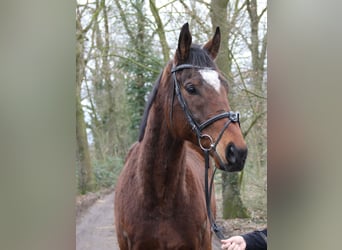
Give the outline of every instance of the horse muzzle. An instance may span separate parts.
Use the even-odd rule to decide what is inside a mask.
[[[232,172],[241,171],[244,167],[244,166],[247,156],[248,151],[247,148],[240,148],[236,147],[233,143],[229,143],[225,150],[225,156],[227,163],[227,164],[221,162],[219,165],[220,169],[225,171]]]

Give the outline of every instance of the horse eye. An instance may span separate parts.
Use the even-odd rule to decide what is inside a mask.
[[[185,85],[185,89],[189,94],[193,95],[197,94],[197,91],[195,87],[193,86],[195,85],[189,84],[186,86]]]

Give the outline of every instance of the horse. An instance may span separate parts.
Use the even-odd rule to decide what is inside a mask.
[[[124,166],[117,181],[115,192],[114,209],[117,238],[121,250],[146,250],[163,249],[167,250],[212,249],[211,242],[212,234],[207,212],[211,210],[214,218],[216,209],[214,193],[207,204],[204,193],[205,185],[205,161],[206,163],[208,179],[212,177],[214,167],[229,172],[242,170],[247,156],[247,147],[243,137],[238,120],[238,114],[230,110],[228,95],[228,83],[219,70],[214,61],[219,51],[221,36],[219,27],[217,27],[214,36],[202,47],[192,43],[192,37],[189,30],[189,26],[186,22],[181,29],[176,50],[173,59],[169,61],[160,74],[151,93],[145,109],[140,128],[139,140],[132,145],[126,157]]]

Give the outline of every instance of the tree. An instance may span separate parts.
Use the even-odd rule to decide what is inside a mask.
[[[244,5],[239,6],[239,1],[236,1],[235,7],[233,10],[228,21],[228,0],[223,1],[219,0],[211,0],[210,13],[212,25],[213,28],[219,26],[222,31],[220,52],[216,61],[217,65],[226,77],[232,82],[232,60],[230,48],[230,41],[229,36],[232,32],[231,31],[235,24],[236,20]],[[250,217],[241,199],[240,192],[240,186],[239,181],[240,173],[232,173],[222,172],[222,186],[223,208],[223,218],[239,218]],[[230,96],[231,103],[234,103],[234,96]]]
[[[130,107],[131,125],[131,129],[136,132],[134,134],[135,140],[137,137],[137,133],[143,113],[147,94],[153,86],[153,81],[156,79],[161,67],[160,59],[153,54],[152,41],[153,35],[147,29],[149,26],[144,6],[145,0],[133,0],[126,2],[115,0],[116,5],[119,11],[122,23],[128,37],[128,45],[125,49],[126,51],[126,55],[120,58],[121,62],[121,68],[125,71],[128,76],[126,87]],[[167,45],[164,44],[163,49],[165,56],[169,53]],[[162,24],[160,23],[158,29],[160,30],[158,34],[162,37]],[[125,14],[129,11],[130,15]]]
[[[250,52],[250,69],[247,74],[245,91],[249,97],[246,101],[249,102],[251,113],[252,115],[249,120],[249,125],[245,132],[247,139],[247,141],[250,145],[250,154],[253,159],[253,164],[249,165],[250,170],[246,180],[249,184],[249,189],[253,188],[256,192],[254,199],[258,201],[259,209],[266,206],[267,172],[267,161],[266,163],[267,152],[266,137],[267,139],[266,130],[267,125],[266,123],[267,115],[266,98],[267,94],[266,81],[266,64],[267,32],[265,18],[267,10],[267,6],[261,6],[264,4],[260,1],[252,0],[248,0],[246,3],[246,9],[248,16],[249,29],[244,29],[245,32],[241,31],[241,36]]]
[[[84,119],[84,115],[81,103],[81,87],[84,74],[84,66],[85,64],[83,55],[84,51],[84,34],[86,30],[83,29],[81,24],[79,11],[78,13],[76,23],[76,43],[77,41],[76,48],[76,132],[77,150],[76,154],[77,162],[79,166],[78,177],[78,183],[81,193],[84,193],[92,188],[92,168],[90,158],[86,128]]]
[[[265,95],[266,90],[264,78],[265,74],[266,49],[267,47],[267,31],[259,32],[259,28],[261,19],[266,12],[267,8],[266,6],[258,15],[258,6],[256,0],[247,0],[246,3],[247,11],[249,16],[250,24],[250,42],[248,42],[248,39],[244,38],[246,42],[251,54],[252,68],[251,80],[253,84],[252,92],[257,94],[255,96],[257,99],[255,103],[254,108],[255,119],[260,119],[260,122],[256,123],[256,130],[262,131],[265,126],[266,119],[261,120],[266,114],[266,108],[264,100],[262,100]],[[257,136],[256,138],[257,152],[261,155],[257,158],[260,158],[259,167],[265,164],[266,157],[262,156],[264,150],[263,145],[264,140],[265,142],[265,136]]]
[[[155,0],[149,0],[150,8],[151,11],[153,15],[157,26],[156,31],[159,37],[159,40],[162,48],[164,65],[165,64],[168,62],[170,54],[170,50],[169,46],[167,42],[165,31],[163,23],[159,14],[159,10],[156,5]]]

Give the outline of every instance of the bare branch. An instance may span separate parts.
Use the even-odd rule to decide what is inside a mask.
[[[155,0],[149,0],[150,6],[151,11],[155,20],[157,24],[157,29],[156,31],[159,37],[162,48],[164,60],[164,61],[166,64],[169,59],[170,49],[166,38],[163,24],[158,12],[158,10],[155,3]]]
[[[209,29],[208,28],[205,24],[195,12],[190,9],[188,5],[185,4],[184,0],[180,0],[179,2],[183,5],[184,8],[191,17],[192,18],[198,23],[202,30],[207,34],[211,34],[211,30]],[[206,4],[208,8],[209,9],[210,9],[210,5]],[[203,1],[197,1],[203,3],[204,5]]]
[[[263,112],[262,112],[255,116],[254,117],[253,121],[252,121],[246,131],[243,132],[243,136],[246,138],[250,131],[260,118],[265,114],[266,114],[266,111],[265,111]]]
[[[267,30],[263,38],[262,42],[262,46],[260,54],[260,60],[261,62],[265,62],[266,55],[267,49]]]
[[[118,8],[120,15],[122,21],[127,33],[132,41],[133,40],[135,39],[135,38],[132,32],[129,27],[127,18],[126,17],[125,13],[121,5],[119,0],[114,0]]]
[[[151,72],[157,73],[158,75],[159,71],[160,70],[156,70],[152,68],[150,68],[147,66],[131,58],[122,56],[123,55],[115,54],[108,54],[108,56],[117,57],[123,59],[136,65],[142,68],[143,69],[147,70]],[[93,58],[99,57],[97,56]]]
[[[242,83],[244,87],[244,89],[248,90],[247,89],[247,87],[243,76],[241,71],[240,67],[231,51],[229,49],[229,52],[231,56],[231,57],[235,64],[238,70],[239,75]],[[247,95],[247,99],[248,97],[250,107],[253,112],[254,114],[255,112],[254,105],[251,103],[253,103],[249,95]]]
[[[267,98],[256,93],[249,90],[245,88],[241,90],[256,97],[262,99],[266,100]]]
[[[258,18],[259,18],[259,21],[263,15],[267,10],[267,7],[265,7],[260,14]]]
[[[206,8],[210,9],[211,7],[210,3],[208,3],[202,0],[198,0],[196,1],[206,6]]]
[[[172,0],[174,1],[169,1],[165,4],[159,7],[158,10],[162,9],[169,5],[171,5],[176,2],[178,1],[176,0]]]

